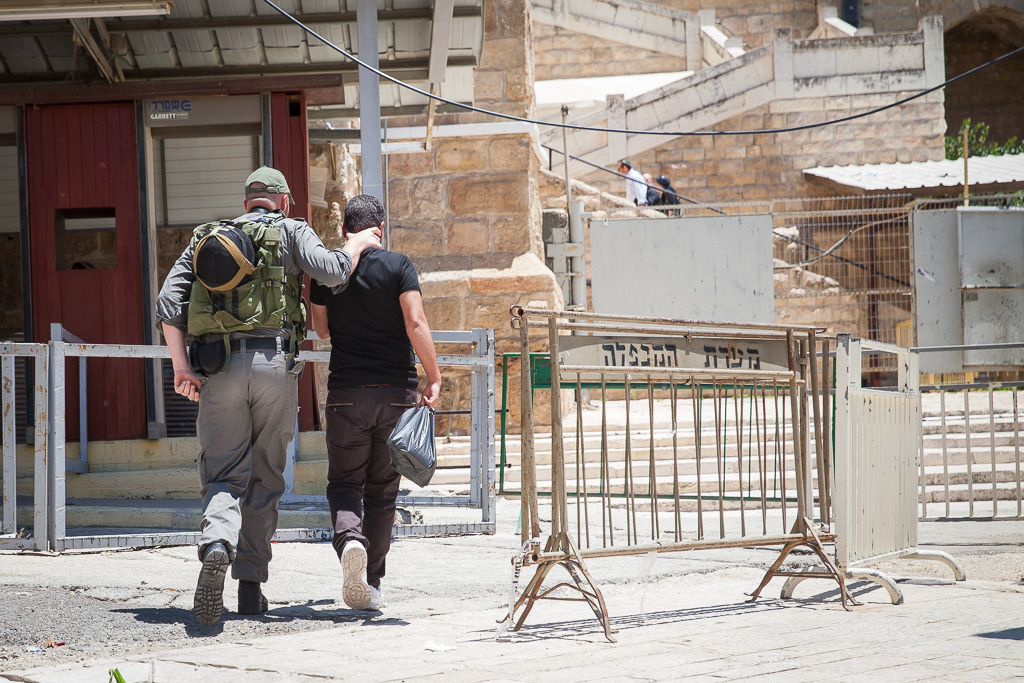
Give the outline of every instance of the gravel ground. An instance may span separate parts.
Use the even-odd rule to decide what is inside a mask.
[[[509,560],[520,542],[513,530],[518,500],[499,504],[499,533],[492,536],[396,539],[389,557],[385,593],[398,610],[371,613],[348,610],[340,599],[341,572],[332,548],[326,543],[277,543],[266,590],[271,610],[265,615],[244,618],[236,614],[236,581],[226,581],[224,619],[214,627],[199,626],[191,612],[193,590],[200,566],[193,547],[74,552],[56,556],[32,553],[0,552],[0,671],[196,647],[222,642],[241,643],[263,636],[336,628],[341,638],[350,629],[378,625],[403,626],[414,620],[466,610],[492,612],[498,618],[507,602],[511,576]],[[969,580],[1021,582],[1024,574],[1024,521],[1000,522],[932,522],[920,524],[921,547],[949,551],[963,564]],[[764,569],[777,557],[775,547],[660,554],[652,566],[643,556],[598,559],[587,563],[595,579],[604,586],[637,584],[636,598],[642,606],[643,584],[664,577],[682,577],[698,591],[707,581],[702,574]],[[877,566],[897,578],[953,579],[950,570],[939,563],[901,561]],[[860,584],[857,598],[885,604],[887,597],[875,584]],[[782,583],[776,580],[764,593],[774,598]],[[818,588],[800,588],[797,597],[825,589],[824,583]],[[795,560],[806,563],[811,557],[802,553]],[[45,647],[49,639],[65,645]],[[531,574],[526,570],[520,588]]]

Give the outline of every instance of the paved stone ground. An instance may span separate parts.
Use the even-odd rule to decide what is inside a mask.
[[[954,582],[949,569],[939,563],[891,562],[879,567],[899,579],[906,603],[895,607],[876,584],[856,583],[853,591],[864,604],[844,612],[833,586],[824,581],[804,581],[793,600],[778,600],[782,580],[776,580],[754,604],[745,601],[777,551],[768,548],[659,555],[651,566],[645,557],[594,559],[589,567],[605,593],[618,643],[608,643],[584,604],[546,601],[535,609],[522,631],[497,640],[495,620],[502,615],[510,585],[510,558],[519,541],[514,532],[518,500],[499,505],[499,534],[446,539],[401,539],[394,545],[386,585],[391,605],[380,614],[351,612],[340,601],[340,570],[327,544],[278,544],[267,589],[272,610],[260,618],[243,618],[229,611],[219,627],[201,628],[190,614],[191,596],[199,564],[191,547],[105,553],[70,553],[57,557],[0,553],[0,679],[46,682],[104,681],[115,666],[129,682],[390,680],[646,680],[763,678],[791,681],[1011,680],[1024,677],[1024,522],[933,522],[920,525],[922,547],[952,552],[968,572],[967,582]],[[69,644],[35,653],[23,651],[52,636]],[[233,608],[235,584],[229,580],[226,601]]]

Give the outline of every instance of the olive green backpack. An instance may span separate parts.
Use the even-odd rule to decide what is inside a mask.
[[[306,334],[306,307],[301,295],[302,280],[300,276],[287,275],[280,259],[280,249],[283,232],[278,223],[284,218],[280,211],[265,215],[267,220],[223,220],[206,223],[195,228],[193,238],[194,249],[219,227],[232,227],[240,229],[252,240],[257,256],[254,270],[244,282],[232,281],[223,288],[210,289],[197,277],[192,286],[189,303],[188,332],[198,339],[202,335],[218,334],[223,336],[226,359],[221,372],[227,369],[230,356],[230,333],[260,329],[290,329],[289,355],[295,355]]]

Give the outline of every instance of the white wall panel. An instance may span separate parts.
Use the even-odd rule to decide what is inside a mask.
[[[774,300],[771,215],[756,215],[591,221],[591,257],[593,306],[595,312],[605,313],[735,322],[774,323]]]

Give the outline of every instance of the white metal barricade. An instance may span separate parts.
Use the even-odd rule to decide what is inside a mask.
[[[119,358],[170,359],[166,346],[103,344],[86,344],[57,324],[52,324],[52,340],[49,345],[49,393],[51,400],[48,429],[52,446],[49,468],[48,529],[50,544],[55,551],[102,547],[137,547],[191,544],[198,540],[199,532],[185,532],[68,536],[66,525],[66,471],[88,472],[86,423],[87,409],[85,375],[86,359],[92,357]],[[481,508],[480,523],[432,524],[413,524],[397,526],[394,533],[398,536],[491,533],[495,532],[494,359],[494,330],[478,328],[471,331],[440,331],[432,333],[436,343],[471,343],[474,352],[464,355],[438,354],[438,365],[470,367],[472,374],[471,487],[469,496],[407,496],[399,498],[399,504],[418,507],[451,506]],[[79,460],[69,460],[66,456],[66,360],[70,357],[82,358],[79,368],[80,417],[82,439]],[[278,529],[275,541],[305,541],[330,540],[333,531],[324,528]],[[317,504],[324,502],[324,496],[302,496],[294,494],[294,461],[298,456],[296,434],[287,479],[287,496],[281,503]],[[329,351],[304,351],[300,357],[307,362],[329,362]]]
[[[48,543],[48,478],[47,463],[49,398],[48,385],[48,350],[45,344],[0,342],[0,367],[2,374],[3,490],[2,518],[0,518],[0,549],[27,549],[46,550]],[[15,405],[16,383],[15,361],[17,357],[31,358],[33,364],[32,380],[34,392],[25,392],[26,398],[33,396],[33,409],[25,412],[32,416],[33,436],[33,532],[31,537],[21,536],[17,524],[16,409]]]
[[[902,603],[902,594],[894,581],[885,574],[865,566],[879,561],[899,558],[938,560],[950,565],[959,581],[966,577],[954,558],[940,551],[922,551],[917,546],[917,524],[918,467],[921,429],[918,355],[913,350],[840,334],[837,338],[834,497],[836,566],[849,577],[875,581],[887,589],[894,604]],[[864,351],[896,355],[898,370],[898,385],[895,390],[863,388],[861,384],[861,358]],[[789,593],[798,580],[791,579],[788,586]]]

